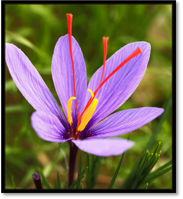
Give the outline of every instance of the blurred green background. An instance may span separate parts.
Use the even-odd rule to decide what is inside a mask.
[[[152,48],[150,60],[145,74],[139,86],[129,99],[118,110],[148,106],[163,107],[168,98],[171,93],[172,77],[172,11],[171,5],[155,5],[148,4],[140,5],[126,4],[122,5],[113,4],[107,5],[73,4],[33,5],[5,4],[5,41],[16,45],[25,53],[37,69],[50,89],[52,93],[59,102],[52,80],[51,73],[51,60],[54,47],[59,37],[67,34],[67,28],[66,13],[73,13],[73,35],[78,42],[83,52],[86,63],[88,82],[92,75],[103,62],[103,55],[102,36],[110,36],[108,44],[108,57],[123,46],[131,42],[140,41],[146,41],[150,43]],[[6,154],[5,171],[5,180],[6,188],[13,188],[11,179],[14,175],[14,180],[17,187],[22,188],[34,188],[32,179],[32,175],[38,168],[42,168],[44,173],[52,186],[56,177],[56,172],[59,171],[62,185],[67,181],[69,148],[67,143],[61,144],[61,148],[55,143],[47,142],[40,139],[31,126],[30,117],[34,110],[24,98],[15,85],[5,65],[5,75],[6,81],[5,86],[6,92],[5,125],[5,150]],[[127,151],[125,158],[117,178],[114,188],[121,186],[135,164],[158,124],[159,118],[135,131],[130,133],[130,139],[135,141],[136,145],[131,149]],[[172,156],[172,118],[170,112],[167,118],[163,123],[155,144],[152,148],[152,153],[156,144],[160,141],[162,142],[162,153],[160,159],[153,170],[170,160]],[[101,158],[101,165],[95,188],[107,188],[120,160],[120,156]],[[149,189],[153,188],[164,189],[172,187],[172,172],[168,172],[149,186]],[[86,164],[86,154],[82,152],[83,168]],[[121,137],[127,138],[129,133]],[[76,162],[76,177],[77,175],[77,164]]]

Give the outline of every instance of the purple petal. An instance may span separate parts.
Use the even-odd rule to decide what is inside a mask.
[[[62,106],[66,116],[67,114],[66,106],[69,99],[69,98],[74,96],[73,77],[73,73],[71,60],[69,46],[68,33],[67,35],[60,37],[55,47],[52,60],[52,73],[54,85],[62,105]],[[74,64],[75,72],[75,77],[76,97],[78,109],[80,114],[83,109],[85,96],[86,95],[87,85],[86,68],[82,52],[76,40],[72,36],[72,47]],[[72,107],[72,113],[74,118],[77,118],[76,110],[74,101],[73,100]]]
[[[91,137],[92,140],[94,137],[103,138],[112,137],[124,134],[130,132],[139,128],[148,123],[163,113],[164,110],[162,108],[148,107],[142,107],[144,108],[131,109],[118,112],[111,115],[105,119],[89,129],[85,134],[83,138]]]
[[[31,122],[34,129],[38,135],[38,136],[44,140],[52,142],[64,142],[68,140],[70,136],[69,136],[64,127],[56,116],[52,114],[48,114],[44,112],[40,111],[36,112],[34,112],[31,117]]]
[[[135,144],[132,142],[124,139],[118,138],[120,139],[96,139],[78,140],[72,140],[76,145],[77,147],[86,152],[92,154],[99,156],[105,156],[118,155],[124,152],[133,146]]]
[[[24,53],[18,48],[15,45],[6,43],[6,62],[10,73],[16,85],[28,102],[32,105],[35,110],[40,111],[51,113],[57,116],[65,126],[66,122],[64,117],[58,104],[41,77],[38,72]]]
[[[94,124],[113,112],[123,104],[132,94],[139,84],[145,72],[147,64],[149,59],[150,53],[150,44],[145,42],[135,42],[125,46],[119,50],[106,61],[106,65],[103,80],[119,65],[134,51],[139,47],[141,48],[143,54],[138,55],[131,60],[115,73],[99,90],[96,96],[98,100],[98,104],[94,114],[88,126],[90,126]],[[95,72],[90,81],[88,87],[90,90],[95,91],[99,85],[101,77],[102,71],[102,67]],[[90,97],[90,96],[87,92],[86,103]]]

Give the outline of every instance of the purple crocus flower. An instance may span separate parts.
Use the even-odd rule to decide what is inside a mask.
[[[54,85],[61,103],[63,110],[63,114],[55,99],[39,74],[35,68],[23,52],[13,44],[6,44],[6,62],[12,78],[23,95],[36,111],[32,115],[31,119],[32,125],[39,137],[47,141],[54,142],[64,142],[68,141],[71,145],[77,147],[85,152],[99,156],[119,155],[134,145],[133,142],[120,138],[116,138],[104,139],[112,137],[128,133],[146,124],[162,114],[163,109],[154,107],[145,107],[120,111],[112,114],[119,107],[131,96],[139,84],[145,72],[148,62],[150,54],[150,44],[146,42],[137,42],[129,44],[120,49],[105,62],[107,51],[107,42],[108,38],[103,38],[104,46],[104,63],[93,75],[88,85],[87,82],[86,67],[82,52],[76,40],[71,35],[72,14],[67,14],[68,26],[68,30],[69,34],[60,37],[55,47],[52,59],[52,74]]]

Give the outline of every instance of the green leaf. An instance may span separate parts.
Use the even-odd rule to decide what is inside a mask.
[[[15,84],[13,80],[11,79],[12,80],[7,80],[5,83],[5,89],[6,93],[7,91],[11,91],[15,92],[19,90],[18,89]]]
[[[144,169],[147,165],[148,160],[149,152],[147,151],[144,158],[140,168],[138,171],[137,175],[136,175],[134,180],[131,184],[130,188],[132,189],[136,189],[138,187],[140,178],[142,174]]]
[[[161,142],[159,142],[155,149],[153,153],[156,154],[160,148],[161,144]]]
[[[47,189],[51,189],[51,187],[48,182],[46,178],[45,178],[43,174],[42,175],[42,179],[44,183],[47,188]]]
[[[61,189],[61,186],[59,174],[57,171],[57,185],[58,189]]]
[[[101,162],[101,157],[92,155],[92,159],[91,172],[91,187],[89,188],[93,188],[95,184],[98,173],[100,168]]]
[[[54,181],[55,189],[58,189],[57,184],[57,182],[55,178]]]
[[[149,184],[147,182],[144,187],[141,189],[147,189]]]
[[[12,182],[14,189],[18,189],[17,188],[14,181],[14,176],[12,174]]]
[[[123,153],[121,157],[120,161],[117,168],[113,177],[110,184],[109,185],[108,189],[111,189],[112,188],[118,174],[121,167],[122,163],[124,159],[125,153]]]
[[[168,114],[171,107],[172,98],[172,94],[170,95],[165,107],[164,112],[162,115],[157,127],[151,138],[149,142],[144,150],[144,151],[150,148],[153,144],[157,136],[157,135],[159,132],[161,128],[162,124],[165,120]]]
[[[83,189],[83,186],[81,182],[80,185],[80,189]]]
[[[79,165],[78,172],[78,176],[76,185],[76,189],[79,189],[80,188],[81,178],[81,174],[82,162],[82,158],[81,153],[80,151]]]
[[[20,112],[24,112],[25,111],[25,107],[21,104],[20,105],[6,106],[5,108],[5,112],[8,113]]]
[[[154,142],[158,133],[160,129],[162,124],[166,118],[168,114],[171,107],[172,98],[172,94],[171,94],[166,104],[164,113],[162,115],[154,134],[152,136],[149,142],[142,153],[133,169],[125,182],[123,186],[123,188],[129,188],[131,185],[132,182],[133,184],[136,177],[136,174],[140,172],[138,170],[140,167],[139,166],[144,158],[145,153],[146,155],[146,150],[150,148]],[[158,145],[156,149],[155,150],[155,151],[159,149]]]
[[[172,165],[162,170],[153,172],[154,173],[151,173],[146,177],[144,181],[148,181],[148,182],[153,180],[157,178],[171,170],[172,170]]]
[[[44,61],[48,63],[52,62],[51,61],[51,57],[49,55],[42,51],[33,44],[28,40],[24,37],[20,35],[7,30],[6,33],[10,38],[14,39],[14,41],[15,41],[26,46],[27,47],[33,50],[38,54],[41,56],[42,56],[43,60]]]
[[[43,174],[42,170],[39,168],[37,169],[38,171],[41,175],[43,182],[45,185],[47,189],[51,189],[51,187],[48,182],[44,175]]]
[[[34,167],[30,168],[29,166],[29,168],[24,175],[24,177],[21,182],[20,181],[19,187],[26,187],[30,182],[31,180],[32,182],[32,175],[35,171],[35,168]]]
[[[80,181],[85,177],[85,174],[88,170],[88,165],[82,172],[81,178]],[[77,179],[69,188],[69,189],[73,189],[76,185],[77,183]]]
[[[159,171],[160,171],[169,166],[172,164],[172,160],[171,160],[165,164],[157,169],[156,172]]]
[[[91,168],[90,157],[88,153],[87,154],[87,158],[86,159],[88,168],[87,177],[87,189],[90,189],[91,187]]]

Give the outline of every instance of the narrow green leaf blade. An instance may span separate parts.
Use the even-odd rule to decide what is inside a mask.
[[[156,172],[159,171],[163,170],[164,169],[172,164],[172,160],[170,160],[170,161],[166,163],[162,166],[157,169]]]
[[[144,151],[150,148],[153,144],[157,136],[157,135],[159,132],[162,124],[166,118],[169,112],[171,106],[172,98],[172,94],[171,94],[167,102],[165,107],[164,112],[162,115],[157,127],[151,138]]]
[[[87,154],[87,159],[86,157],[88,169],[87,176],[87,189],[90,189],[91,187],[91,168],[90,157],[88,153]]]
[[[122,154],[122,155],[119,163],[114,175],[109,185],[108,189],[111,189],[112,188],[118,174],[120,169],[125,156],[125,153]]]
[[[57,184],[57,182],[55,178],[54,181],[55,189],[58,189]]]
[[[18,189],[17,188],[14,181],[14,176],[12,176],[12,182],[14,189]]]
[[[149,181],[148,182],[153,180],[157,178],[166,173],[172,169],[172,166],[168,166],[170,167],[164,169],[160,171],[156,171],[152,173],[149,174],[145,179],[145,181]]]
[[[156,129],[149,142],[142,153],[138,160],[136,165],[134,167],[124,184],[123,187],[124,188],[130,187],[129,186],[130,184],[133,180],[138,167],[143,158],[146,151],[146,150],[150,148],[154,142],[158,133],[160,129],[162,124],[166,118],[170,109],[172,100],[172,94],[170,94],[170,95],[167,102],[166,103],[165,107],[164,111],[165,110],[161,117],[160,121]]]
[[[147,182],[142,189],[147,189],[149,184]]]
[[[61,186],[59,174],[57,171],[57,185],[58,189],[61,189]]]
[[[85,174],[88,170],[88,165],[82,172],[81,178],[80,181],[85,177]],[[76,185],[77,183],[77,179],[69,188],[69,189],[73,189]]]
[[[44,175],[43,176],[43,171],[42,173],[41,169],[38,169],[38,170],[41,174],[41,175],[43,182],[45,185],[47,189],[51,189],[51,187],[48,182]]]
[[[82,160],[81,153],[80,151],[79,165],[78,172],[78,176],[77,180],[76,189],[79,189],[80,188],[81,176]]]

